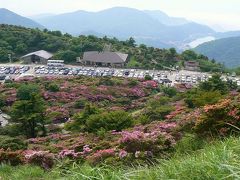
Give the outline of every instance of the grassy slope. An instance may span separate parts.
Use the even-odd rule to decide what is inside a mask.
[[[240,138],[235,138],[231,137],[223,141],[218,141],[211,144],[205,145],[203,149],[199,150],[193,151],[194,148],[198,149],[198,144],[195,142],[189,143],[191,139],[185,142],[181,145],[177,147],[177,152],[175,156],[169,160],[163,160],[159,162],[159,164],[151,168],[143,167],[123,169],[113,169],[110,167],[101,167],[103,168],[95,167],[93,168],[87,165],[81,166],[74,165],[70,171],[66,171],[55,169],[50,172],[45,172],[37,167],[31,167],[23,166],[15,168],[3,165],[0,169],[0,176],[3,179],[19,180],[24,179],[24,180],[31,179],[112,179],[146,179],[150,180],[159,179],[182,179],[186,180],[191,179],[240,179]],[[187,152],[183,152],[185,148]]]

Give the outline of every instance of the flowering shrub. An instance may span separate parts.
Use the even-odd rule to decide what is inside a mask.
[[[123,150],[120,150],[119,155],[120,160],[121,159],[125,158],[128,154],[127,151]]]
[[[128,132],[130,131],[124,131],[120,133],[121,137],[119,141],[120,145],[120,147],[127,151],[128,152],[134,153],[137,151],[150,151],[154,153],[156,153],[171,148],[175,143],[175,138],[169,133],[172,129],[176,127],[176,123],[161,123],[159,124],[155,124],[151,126],[151,124],[148,128],[148,131],[144,128],[142,126],[136,127],[134,131]]]
[[[173,111],[169,114],[164,117],[168,120],[173,119],[177,116],[181,114],[185,111],[185,107],[184,106],[181,102],[177,102],[175,106],[175,110]]]
[[[59,153],[58,158],[59,158],[63,159],[67,157],[73,159],[77,158],[82,155],[80,154],[82,153],[77,153],[73,150],[63,150]]]
[[[103,161],[108,158],[110,157],[114,157],[115,155],[115,150],[113,149],[103,149],[105,150],[100,150],[96,152],[92,155],[88,157],[87,158],[88,162],[90,162],[92,164],[96,164]]]
[[[196,132],[200,135],[206,135],[215,134],[226,135],[235,131],[239,131],[238,129],[240,126],[240,109],[238,103],[233,103],[235,102],[229,99],[225,99],[214,105],[208,105],[203,108],[203,111],[201,115],[197,120],[194,127]]]
[[[138,88],[134,87],[136,88],[132,88],[130,94],[132,94],[132,96],[137,97],[142,97],[146,96],[146,95],[142,89]]]
[[[158,87],[158,83],[157,82],[152,80],[148,80],[148,81],[143,82],[143,85],[148,88],[157,88]]]
[[[48,152],[49,151],[36,151],[28,150],[24,152],[25,161],[30,164],[32,164],[40,166],[45,169],[49,169],[53,167],[54,163],[54,156],[53,154]]]
[[[0,149],[0,163],[8,163],[14,166],[18,165],[23,163],[23,157],[21,153],[21,151],[12,151],[8,150]]]
[[[82,156],[85,156],[89,154],[90,152],[91,154],[92,149],[88,146],[90,145],[86,145],[83,147],[83,151],[81,152],[75,152],[75,150],[68,150],[66,149],[61,151],[58,155],[59,158],[62,159],[66,158],[67,157],[72,159],[76,159]]]
[[[61,107],[57,107],[55,106],[56,107],[51,107],[47,109],[47,115],[53,122],[54,123],[61,123],[66,122],[69,118],[70,115],[68,110],[65,108]]]

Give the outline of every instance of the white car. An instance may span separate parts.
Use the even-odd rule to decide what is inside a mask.
[[[186,80],[185,76],[184,78],[183,76],[181,79],[182,82],[185,82]]]
[[[240,81],[237,81],[237,86],[240,86]]]

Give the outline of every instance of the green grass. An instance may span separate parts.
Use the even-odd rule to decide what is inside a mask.
[[[240,179],[240,138],[232,137],[222,141],[218,141],[208,144],[189,142],[195,138],[188,137],[178,145],[176,154],[169,160],[159,160],[159,163],[152,167],[134,167],[130,168],[98,167],[92,167],[85,165],[80,166],[75,164],[68,170],[58,169],[56,168],[50,172],[45,172],[41,169],[37,167],[22,166],[14,168],[4,165],[0,167],[0,179],[9,179],[13,180],[18,179],[18,180],[25,179],[23,180],[34,179],[69,179],[73,180],[82,179],[91,180],[89,179],[113,180],[128,179],[139,180],[144,179],[148,180],[163,179],[182,179],[186,180],[194,179],[198,180],[217,179]],[[183,151],[185,147],[186,151]]]

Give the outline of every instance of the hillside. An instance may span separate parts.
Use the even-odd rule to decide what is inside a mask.
[[[224,63],[226,66],[231,68],[236,67],[240,65],[240,37],[233,37],[229,38],[226,38],[213,41],[206,43],[203,44],[194,49],[197,52],[205,55],[209,57],[209,58],[213,58],[218,62]]]
[[[196,87],[182,92],[178,88],[162,86],[151,80],[139,80],[128,78],[90,77],[81,76],[64,78],[54,77],[32,78],[6,82],[5,84],[0,84],[0,109],[11,116],[11,120],[8,125],[0,128],[0,178],[5,179],[79,179],[187,179],[218,179],[230,177],[238,177],[240,157],[239,143],[240,111],[240,94],[234,84],[222,81],[220,75],[215,74],[207,81],[203,82]]]
[[[217,141],[213,144],[204,146],[203,149],[197,149],[197,142],[193,143],[193,141],[187,141],[188,145],[186,144],[178,149],[184,151],[186,149],[192,153],[185,154],[177,153],[174,158],[167,160],[161,160],[161,163],[154,164],[154,167],[141,166],[135,167],[122,167],[118,168],[111,166],[107,166],[95,167],[87,165],[80,165],[70,168],[68,172],[64,169],[56,168],[51,171],[47,171],[35,166],[22,166],[12,167],[8,165],[0,165],[0,176],[5,179],[18,177],[18,180],[35,179],[43,179],[47,180],[58,179],[83,179],[89,177],[96,179],[127,179],[131,180],[142,179],[175,179],[180,180],[184,179],[186,180],[197,179],[201,180],[212,179],[219,179],[233,177],[232,179],[239,179],[238,171],[240,162],[239,158],[240,154],[238,147],[240,142],[240,138],[230,138],[223,141]]]
[[[44,27],[38,23],[32,20],[25,17],[19,15],[13,12],[3,8],[0,8],[0,24],[4,24],[15,25],[31,28],[38,28],[43,29]]]
[[[148,45],[155,45],[155,47],[169,47],[169,45],[176,47],[184,41],[191,41],[196,38],[206,36],[212,33],[216,33],[212,29],[206,26],[191,22],[185,20],[180,18],[173,18],[168,16],[160,11],[142,11],[135,9],[131,8],[119,7],[108,9],[102,11],[96,12],[79,11],[63,14],[48,17],[39,19],[39,18],[35,20],[51,30],[61,30],[61,31],[76,35],[82,34],[84,32],[89,31],[93,31],[105,35],[122,39],[125,39],[131,36],[135,37],[136,41],[143,42],[140,40],[144,39],[144,42]],[[157,39],[159,43],[157,44],[155,40],[151,39]]]
[[[203,71],[207,71],[220,69],[220,65],[212,63],[207,57],[195,54],[188,50],[186,53],[178,54],[175,49],[162,49],[150,47],[143,45],[137,46],[133,37],[125,41],[121,41],[115,38],[110,38],[106,37],[100,38],[93,36],[83,36],[75,37],[68,34],[63,34],[59,31],[54,31],[31,29],[16,26],[0,25],[0,62],[8,62],[8,54],[11,53],[14,61],[17,61],[21,56],[30,52],[43,49],[47,51],[51,52],[55,55],[54,58],[64,59],[66,63],[76,63],[76,57],[82,56],[84,51],[102,51],[107,44],[111,44],[111,51],[117,51],[129,54],[129,58],[127,66],[130,68],[161,69],[165,66],[170,66],[181,65],[184,60],[195,60],[200,62]]]

